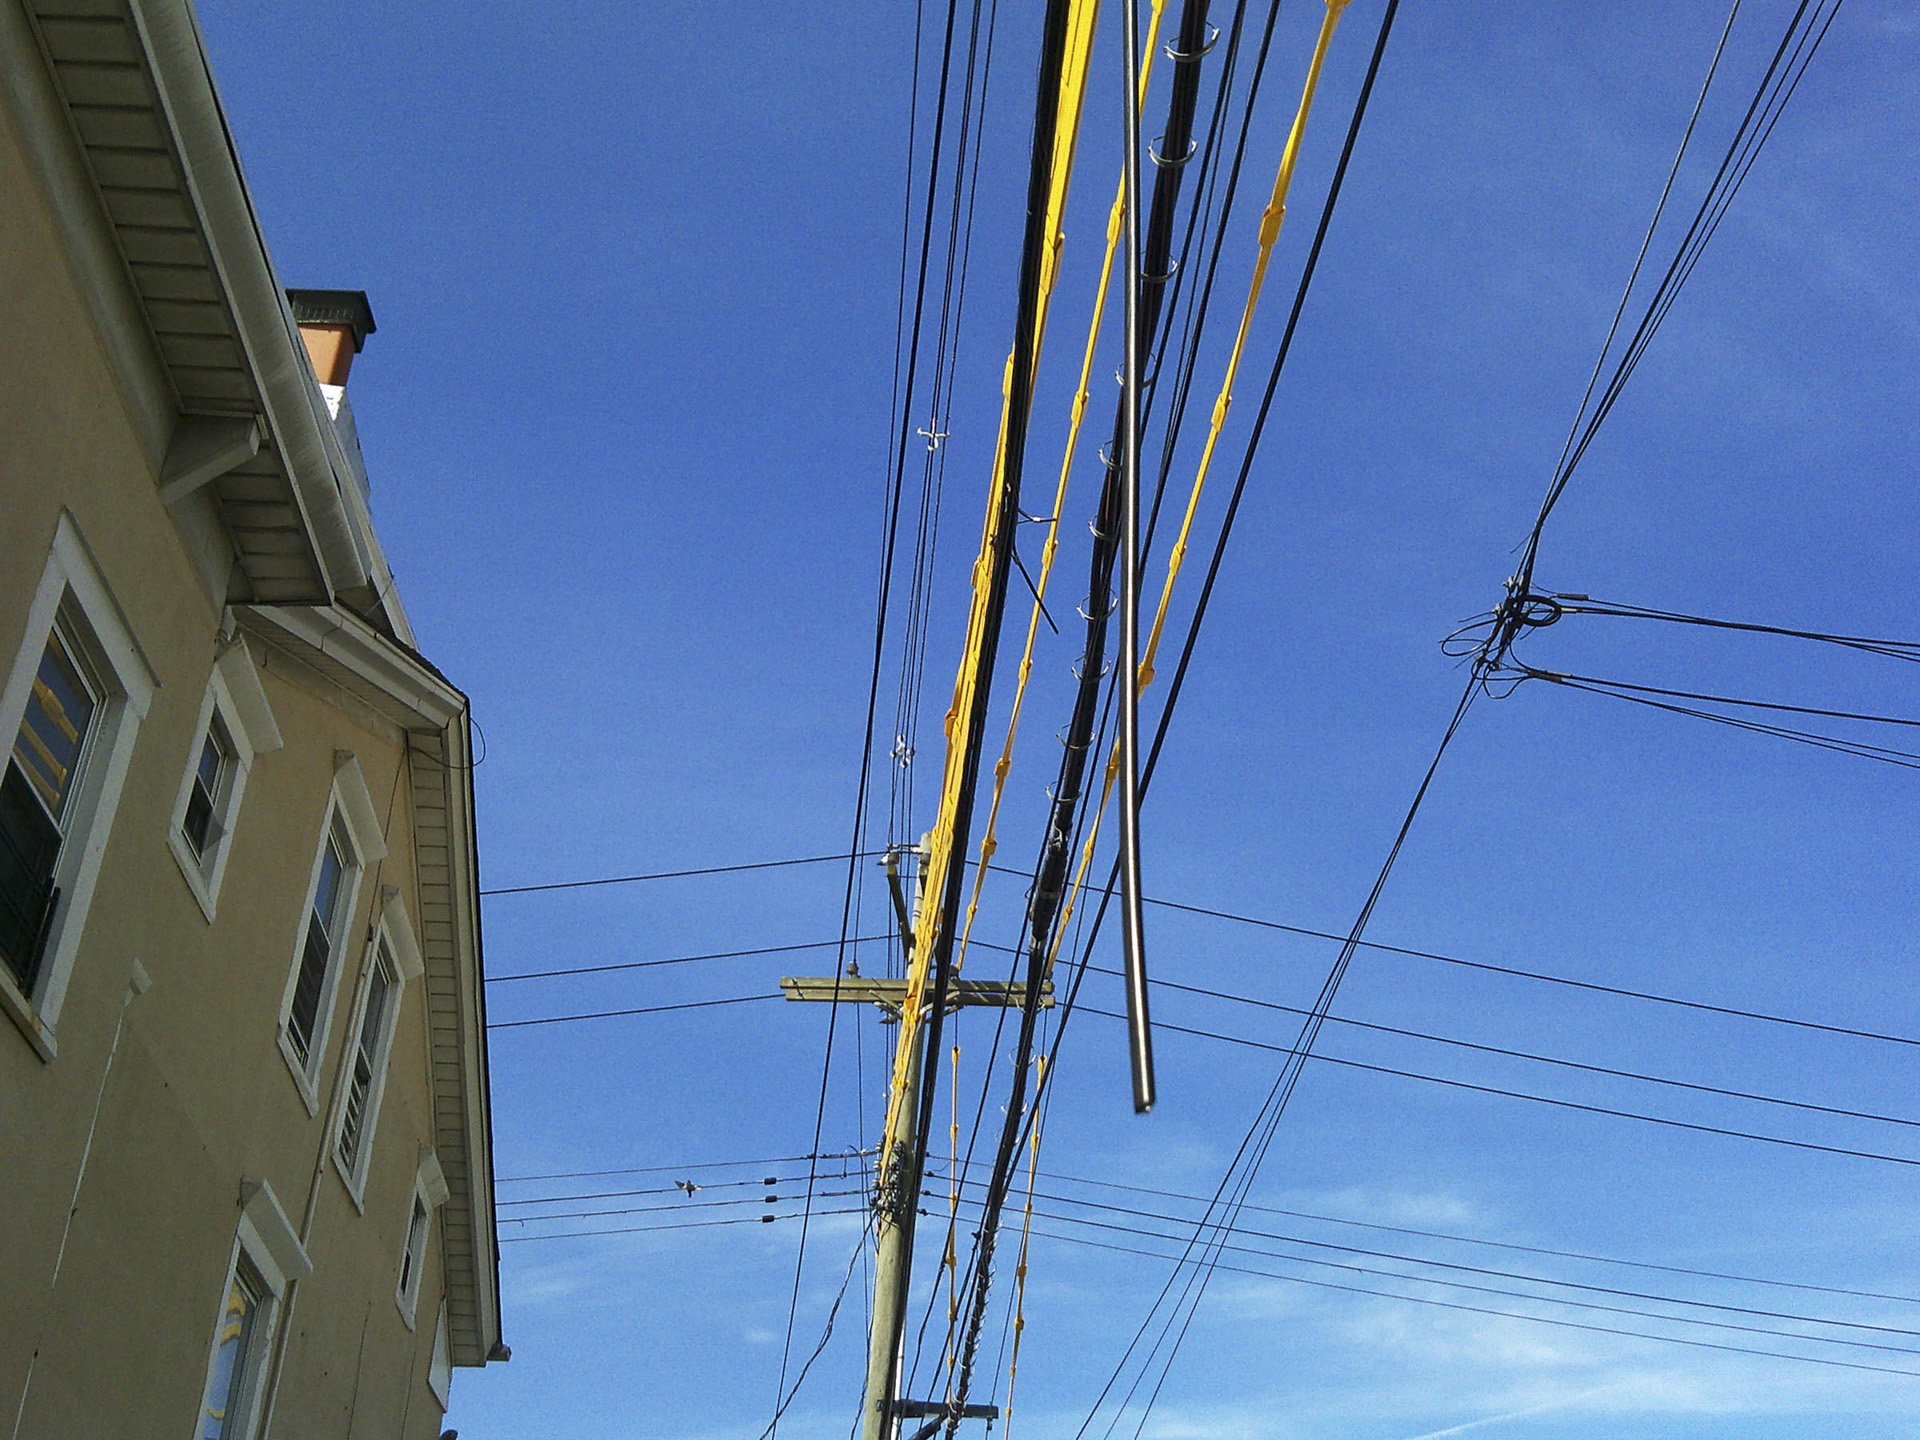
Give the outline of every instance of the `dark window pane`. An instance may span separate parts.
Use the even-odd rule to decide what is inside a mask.
[[[287,1024],[289,1037],[300,1061],[305,1065],[309,1059],[330,957],[330,942],[314,916],[309,922]]]
[[[53,881],[61,837],[18,764],[8,763],[0,787],[0,957],[24,994],[31,995],[55,898]]]
[[[204,788],[196,774],[189,793],[186,812],[182,824],[182,832],[195,856],[204,856],[212,832],[214,808],[211,792]]]

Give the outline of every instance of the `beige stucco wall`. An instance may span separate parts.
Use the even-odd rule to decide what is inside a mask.
[[[21,1440],[89,1435],[190,1436],[237,1230],[242,1177],[266,1178],[315,1262],[312,1278],[298,1285],[274,1415],[274,1436],[436,1436],[441,1412],[426,1382],[443,1276],[432,1245],[413,1329],[393,1297],[420,1150],[432,1137],[422,984],[405,988],[361,1213],[327,1154],[330,1117],[372,916],[384,886],[396,885],[417,919],[401,732],[303,667],[253,642],[285,748],[258,757],[248,780],[214,920],[203,916],[166,841],[216,653],[222,613],[202,565],[211,515],[165,510],[17,132],[0,108],[0,554],[0,672],[46,637],[26,634],[27,611],[63,510],[84,538],[160,683],[136,739],[56,1029],[57,1056],[45,1061],[10,1018],[0,1017],[0,1416],[22,1410]],[[318,1115],[309,1114],[275,1038],[339,750],[352,750],[387,821],[388,856],[362,880],[326,1034]],[[136,960],[153,979],[150,991],[128,1000]]]

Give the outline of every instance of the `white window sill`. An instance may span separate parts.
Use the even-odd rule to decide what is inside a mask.
[[[15,983],[11,975],[0,969],[0,1010],[5,1012],[43,1062],[51,1063],[56,1057],[57,1050],[53,1033]]]
[[[405,1324],[410,1331],[416,1330],[417,1295],[415,1299],[415,1304],[410,1306],[402,1294],[396,1292],[396,1305],[399,1310]]]
[[[278,1031],[278,1047],[287,1065],[293,1080],[310,1116],[317,1116],[319,1109],[319,1099],[314,1080],[308,1075],[293,1046],[283,1022]]]
[[[209,888],[208,882],[202,868],[203,860],[195,855],[177,826],[169,831],[169,848],[207,923],[211,925],[215,921],[216,897]]]

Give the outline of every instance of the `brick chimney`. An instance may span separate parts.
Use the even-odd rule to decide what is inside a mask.
[[[286,293],[319,383],[344,387],[355,355],[361,350],[365,340],[376,328],[366,294],[362,291],[289,289]]]

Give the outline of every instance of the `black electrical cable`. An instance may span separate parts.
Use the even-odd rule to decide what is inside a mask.
[[[900,402],[897,446],[891,479],[866,712],[843,907],[842,944],[836,964],[834,993],[830,1004],[813,1140],[810,1150],[817,1153],[823,1128],[839,1008],[839,990],[846,963],[845,938],[852,933],[858,860],[865,828],[867,795],[871,777],[874,731],[905,472],[905,452],[926,294],[926,275],[944,131],[958,0],[949,0],[937,97],[914,312],[908,348],[906,385]],[[798,1244],[774,1410],[768,1434],[776,1434],[779,1417],[792,1396],[784,1394],[811,1220],[813,1183],[810,1177]]]
[[[1505,673],[1633,703],[1670,713],[1807,745],[1811,747],[1909,769],[1920,769],[1920,754],[1828,734],[1762,722],[1652,698],[1664,692],[1647,687],[1622,685],[1617,682],[1592,682],[1588,679],[1512,665],[1510,659]],[[1753,705],[1759,702],[1731,700],[1724,697],[1706,697],[1723,703]],[[1881,717],[1842,715],[1833,718],[1869,720]],[[1882,719],[1881,723],[1910,724],[1914,721]],[[1775,709],[1789,710],[1800,707],[1768,706]]]
[[[1811,25],[1803,32],[1800,25],[1812,0],[1800,1],[1706,192],[1665,273],[1657,283],[1648,306],[1592,413],[1585,414],[1593,383],[1591,379],[1569,439],[1523,549],[1522,559],[1510,589],[1506,620],[1489,639],[1488,657],[1497,663],[1518,632],[1513,622],[1513,596],[1529,593],[1543,529],[1575,471],[1678,294],[1722,215],[1742,184],[1780,112],[1772,103],[1779,96],[1781,109],[1826,33],[1823,26],[1809,48],[1805,47],[1806,36],[1813,33]],[[1672,182],[1671,175],[1642,248],[1642,258],[1657,228]],[[1791,84],[1775,83],[1783,60],[1801,65]],[[1639,274],[1639,260],[1620,303],[1623,314]],[[1721,54],[1718,48],[1700,97],[1703,104]],[[1691,121],[1673,167],[1676,173],[1694,129]],[[1614,330],[1610,330],[1595,371],[1596,378],[1612,345]],[[1837,1],[1826,23],[1838,10]],[[1727,25],[1729,32],[1734,19],[1731,13]]]
[[[854,1159],[872,1153],[863,1149],[821,1154],[804,1154],[725,1161],[715,1161],[563,1172],[553,1172],[529,1175],[496,1177],[495,1184],[527,1183],[567,1179],[595,1178],[603,1176],[666,1173],[695,1173],[703,1170],[754,1167],[758,1168],[819,1160],[841,1160]]]
[[[1919,1168],[1920,1158],[1818,1143],[1586,1103],[1343,1058],[1314,1053],[1303,1057],[1320,1063],[1546,1105],[1695,1132],[1844,1157]],[[1297,1045],[1283,1045],[1217,1031],[1168,1023],[1166,1030],[1294,1057],[1298,1054]],[[1086,1007],[1087,1013],[1104,1018],[1125,1020],[1119,1013]]]
[[[737,873],[854,860],[867,857],[859,853],[850,855],[845,852],[768,861],[582,879],[483,889],[478,894],[487,897],[559,891],[663,880]]]
[[[988,526],[991,540],[970,713],[961,719],[965,740],[948,843],[952,857],[964,857],[970,840],[972,814],[1020,508],[1021,485],[1037,353],[1040,276],[1047,240],[1047,215],[1070,7],[1066,0],[1049,0],[1044,23],[1035,107],[999,494]],[[952,974],[956,922],[964,899],[965,863],[949,864],[935,935],[929,1012],[925,1024],[923,1074],[927,1075],[914,1123],[914,1152],[923,1155],[931,1126],[946,998]],[[904,1175],[880,1175],[876,1190],[895,1209],[904,1244],[911,1253],[920,1189],[920,1166],[908,1166]],[[889,1353],[898,1353],[906,1308],[895,1306],[895,1333],[886,1341]]]
[[[1236,1227],[1234,1234],[1242,1240],[1263,1240],[1366,1259],[1393,1261],[1476,1276],[1697,1310],[1908,1338],[1920,1338],[1920,1330],[1780,1311],[1558,1279],[1534,1274],[1463,1265],[1424,1257],[1341,1245],[1276,1232]],[[1920,1356],[1920,1349],[1837,1336],[1800,1334],[1689,1315],[1656,1314],[1559,1296],[1490,1287],[1476,1281],[1441,1278],[1295,1254],[1243,1244],[1228,1244],[1226,1249],[1307,1265],[1546,1303],[1810,1341]],[[1185,1226],[1190,1218],[1036,1192],[1038,1198],[1146,1221]],[[1182,1237],[1083,1215],[1035,1210],[1036,1218],[1174,1241]],[[962,1202],[977,1207],[982,1202],[969,1198]]]
[[[1247,5],[1246,0],[1238,0],[1232,21],[1228,29],[1220,83],[1217,89],[1205,146],[1199,156],[1204,183],[1196,189],[1179,261],[1175,266],[1171,284],[1171,294],[1178,295],[1188,272],[1188,255],[1204,191],[1210,208],[1212,184],[1217,175],[1219,156],[1217,145],[1231,92],[1231,82],[1235,72]],[[972,1163],[973,1149],[978,1140],[988,1097],[991,1092],[992,1073],[989,1069],[984,1075],[969,1138],[967,1162]],[[927,1327],[931,1320],[937,1295],[930,1293],[919,1331],[911,1376],[917,1376]],[[1272,20],[1270,16],[1261,57],[1247,101],[1249,107],[1258,94],[1260,71],[1264,69],[1264,58],[1272,33]],[[997,1013],[990,1051],[997,1054],[1007,1014],[1004,1009]],[[969,1258],[966,1288],[971,1289],[978,1250],[977,1238]],[[1149,406],[1157,388],[1159,367],[1157,358],[1146,400]],[[1223,238],[1227,216],[1223,213],[1219,232],[1214,239],[1216,255]],[[1169,332],[1164,332],[1155,350],[1156,358],[1164,356]],[[1105,722],[1103,718],[1094,748],[1100,749],[1105,735]],[[1163,464],[1158,485],[1164,489],[1169,461]],[[1019,968],[1011,966],[1007,977],[1010,984],[1017,978]],[[1169,305],[1166,309],[1166,324],[1172,326],[1174,310]],[[1076,846],[1079,827],[1085,824],[1084,808],[1076,825]],[[1240,147],[1243,153],[1246,141],[1246,128],[1243,124]],[[1146,542],[1150,545],[1152,531],[1149,526]],[[1177,419],[1171,423],[1176,432],[1179,424]],[[1157,489],[1155,503],[1156,515],[1159,501]],[[1228,198],[1228,213],[1231,208],[1231,191]],[[987,948],[1004,949],[1009,947],[992,946]],[[1239,170],[1236,158],[1235,176]],[[1109,704],[1113,695],[1109,689]],[[1008,950],[1015,955],[1021,951]]]
[[[486,1028],[491,1031],[595,1020],[648,1015],[660,1013],[727,1006],[778,999],[783,997],[771,992],[707,1000],[669,1003],[656,1005],[505,1021],[489,1021]]]
[[[1703,616],[1655,608],[1596,600],[1584,594],[1551,593],[1545,597],[1555,602],[1563,614],[1644,620],[1821,642],[1920,663],[1920,642],[1871,638]]]
[[[1240,470],[1216,539],[1205,580],[1189,625],[1145,769],[1143,784],[1155,770],[1172,715],[1177,704],[1235,518],[1251,472],[1252,463],[1297,329],[1366,112],[1398,7],[1398,0],[1388,0],[1369,63],[1327,194],[1262,399],[1243,454]],[[1389,871],[1435,770],[1473,698],[1470,689],[1461,700],[1386,865]],[[1385,870],[1345,945],[1334,975],[1329,977],[1335,987],[1353,953],[1385,877]],[[1127,1349],[1078,1434],[1083,1434],[1151,1321],[1152,1311]],[[1062,1036],[1085,972],[1083,955],[1082,967],[1076,974],[1058,1023]],[[1111,878],[1102,897],[1099,915],[1103,917],[1112,889]],[[1097,935],[1099,920],[1096,916],[1092,934]],[[1226,1192],[1227,1182],[1223,1180],[1220,1195]],[[1087,955],[1093,942],[1089,937]]]
[[[834,948],[842,944],[840,940],[830,940],[705,953],[638,961],[616,962],[599,965],[563,968],[534,972],[523,972],[485,977],[485,983],[493,984],[567,977],[651,968],[709,961]],[[886,937],[859,937],[847,943],[855,945],[875,942]]]
[[[1249,1203],[1242,1209],[1262,1214],[1544,1257],[1763,1287],[1919,1306],[1920,1297],[1717,1271],[1493,1239],[1280,1207]],[[1057,1171],[1037,1170],[1038,1177],[1057,1182],[1204,1205],[1207,1197],[1190,1193],[1073,1175]]]
[[[521,1216],[502,1217],[502,1223],[529,1224],[548,1221],[617,1217],[645,1214],[671,1213],[694,1209],[725,1208],[776,1203],[793,1203],[800,1196],[763,1196],[733,1197],[703,1201],[697,1200],[547,1213]],[[842,1198],[865,1194],[864,1187],[849,1189],[815,1191],[815,1198]]]
[[[1573,1070],[1722,1097],[1840,1117],[1920,1129],[1920,1119],[1849,1109],[1584,1062],[1341,1016],[1328,1017],[1336,1025]],[[1237,993],[1157,979],[1154,987],[1231,1002],[1285,1014],[1302,1015],[1308,1013],[1300,1008]],[[1092,972],[1115,977],[1121,973],[1109,967],[1091,966]]]
[[[1097,521],[1087,607],[1087,634],[1078,695],[1055,789],[1053,808],[1029,906],[1027,985],[1014,1052],[1013,1076],[986,1212],[971,1262],[971,1295],[955,1385],[956,1406],[966,1403],[989,1295],[998,1213],[1007,1192],[1025,1098],[1042,978],[1070,854],[1065,843],[1083,783],[1086,754],[1085,736],[1091,727],[1104,660],[1110,578],[1122,529],[1123,490],[1119,456],[1126,441],[1127,406],[1117,405]],[[1184,165],[1161,164],[1155,177],[1147,222],[1141,293],[1137,298],[1133,343],[1145,347],[1156,331],[1165,288],[1145,278],[1166,273]],[[1186,155],[1199,93],[1198,57],[1205,51],[1207,0],[1184,0],[1176,42],[1178,54],[1195,58],[1176,62],[1161,143],[1170,154]]]
[[[501,1237],[501,1244],[516,1244],[622,1235],[655,1233],[696,1228],[709,1228],[747,1224],[768,1224],[778,1221],[804,1218],[800,1212],[637,1226],[603,1228],[581,1231]],[[816,1211],[816,1219],[867,1213],[864,1207]]]
[[[1861,1371],[1920,1377],[1920,1370],[1909,1370],[1793,1353],[1761,1350],[1755,1348],[1565,1320],[1519,1311],[1503,1310],[1387,1291],[1244,1267],[1222,1264],[1218,1268],[1234,1273],[1314,1287],[1508,1319],[1518,1319],[1549,1326],[1790,1361]],[[1155,1259],[1174,1259],[1173,1255],[1052,1232],[1034,1231],[1036,1235],[1053,1240]]]

